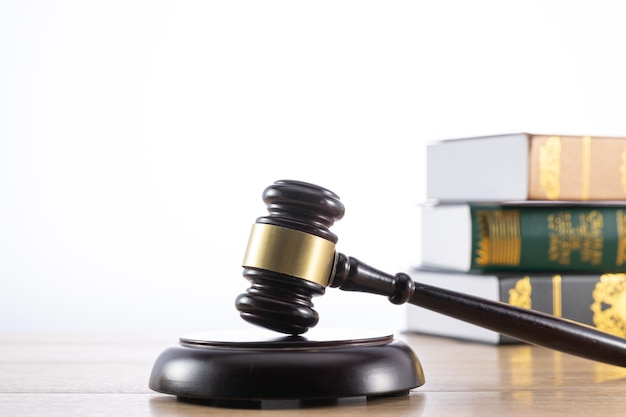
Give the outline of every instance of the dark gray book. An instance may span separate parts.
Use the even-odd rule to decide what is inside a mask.
[[[417,282],[506,303],[520,307],[536,310],[591,326],[603,331],[622,337],[626,337],[626,274],[527,274],[517,273],[495,274],[462,273],[443,270],[430,270],[417,268],[410,271],[409,275]],[[508,344],[520,342],[507,336],[415,306],[410,305],[407,309],[407,330],[414,332],[493,344]]]

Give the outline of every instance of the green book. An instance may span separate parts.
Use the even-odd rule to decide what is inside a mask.
[[[418,282],[509,304],[550,314],[591,326],[603,331],[622,337],[626,337],[626,274],[536,274],[513,273],[483,274],[416,269],[409,272],[412,279]],[[434,312],[410,305],[407,309],[407,329],[414,332],[493,344],[519,343],[518,341],[502,334]]]
[[[495,205],[477,204],[444,204],[424,206],[421,212],[421,265],[466,272],[475,271],[514,271],[567,272],[626,272],[626,205],[606,204],[589,205],[520,203]]]

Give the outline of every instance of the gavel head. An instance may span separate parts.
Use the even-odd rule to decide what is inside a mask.
[[[302,334],[318,323],[318,313],[313,309],[312,296],[323,295],[333,275],[336,264],[335,245],[338,237],[329,230],[335,221],[343,217],[344,207],[335,193],[318,186],[300,181],[280,180],[265,189],[262,196],[270,215],[257,219],[252,229],[243,263],[243,276],[250,281],[251,285],[244,294],[239,295],[236,300],[236,307],[243,319],[251,323],[276,331],[289,334]]]

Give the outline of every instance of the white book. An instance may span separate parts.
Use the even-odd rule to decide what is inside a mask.
[[[512,134],[445,140],[428,144],[426,150],[426,195],[428,199],[448,201],[571,200],[575,201],[594,200],[626,200],[626,138],[619,137],[563,136],[516,133]]]

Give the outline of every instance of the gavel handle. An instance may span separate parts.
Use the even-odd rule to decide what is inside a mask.
[[[409,303],[430,310],[510,336],[521,341],[608,364],[626,367],[626,339],[609,334],[590,327],[537,311],[520,308],[504,303],[473,296],[415,282],[405,273],[390,275],[375,269],[354,259],[338,253],[338,264],[330,286],[349,291],[367,292],[387,296],[393,304]]]

